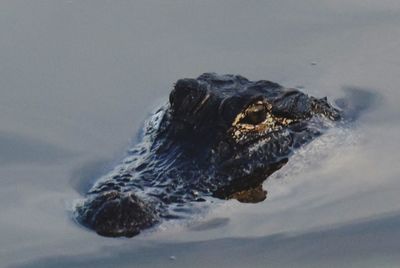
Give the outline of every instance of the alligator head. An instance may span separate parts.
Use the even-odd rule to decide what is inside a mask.
[[[169,103],[163,111],[158,124],[150,124],[144,135],[147,144],[140,144],[128,158],[133,160],[126,161],[95,184],[88,194],[87,198],[77,209],[79,221],[103,235],[110,236],[133,236],[143,229],[153,225],[161,218],[171,217],[166,208],[172,204],[181,204],[204,200],[208,196],[224,199],[234,198],[242,202],[259,202],[265,199],[266,193],[262,188],[263,181],[271,174],[287,162],[294,149],[307,143],[323,132],[327,122],[335,121],[341,118],[340,112],[329,104],[325,98],[319,99],[307,95],[296,89],[288,89],[272,82],[263,80],[254,82],[237,75],[218,75],[207,72],[196,79],[182,79],[177,81],[169,97]]]

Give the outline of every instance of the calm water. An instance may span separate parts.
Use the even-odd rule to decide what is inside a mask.
[[[5,1],[0,2],[0,179],[2,183],[0,190],[0,266],[9,267],[186,267],[398,267],[400,260],[400,108],[400,2],[396,0],[329,0],[233,1],[144,1],[58,1],[50,0],[26,1]],[[129,147],[142,123],[152,109],[166,100],[174,81],[182,77],[195,77],[206,71],[241,74],[251,79],[269,79],[291,87],[304,87],[304,91],[319,97],[327,96],[332,100],[345,96],[343,89],[354,88],[367,90],[376,94],[372,106],[349,129],[333,129],[323,137],[297,153],[285,168],[272,176],[265,186],[270,191],[266,202],[253,205],[231,201],[218,203],[209,211],[188,222],[169,222],[132,239],[113,239],[100,237],[74,223],[71,217],[71,207],[92,181],[115,165]]]

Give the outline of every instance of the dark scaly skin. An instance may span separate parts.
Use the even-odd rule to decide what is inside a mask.
[[[341,113],[329,104],[326,98],[320,99],[308,96],[296,89],[287,89],[275,83],[263,80],[252,82],[241,76],[206,73],[195,79],[179,79],[170,95],[169,103],[158,111],[148,123],[143,135],[143,141],[130,151],[123,163],[99,180],[88,193],[86,198],[76,209],[77,219],[84,225],[105,236],[134,236],[144,229],[152,226],[164,218],[174,218],[184,209],[186,204],[205,201],[208,197],[223,199],[234,198],[242,202],[260,202],[266,198],[266,192],[262,188],[263,181],[271,174],[283,166],[295,149],[309,142],[314,138],[322,134],[328,126],[327,122],[333,122],[341,119]]]

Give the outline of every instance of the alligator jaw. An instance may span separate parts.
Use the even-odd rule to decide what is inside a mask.
[[[261,202],[265,200],[267,196],[267,191],[262,188],[262,185],[257,186],[257,187],[242,191],[234,193],[228,198],[231,199],[235,199],[242,203],[257,203]]]

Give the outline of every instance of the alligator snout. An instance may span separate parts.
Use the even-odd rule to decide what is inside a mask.
[[[157,221],[157,217],[153,207],[150,204],[146,203],[131,192],[123,193],[116,191],[110,191],[88,199],[80,206],[78,206],[77,211],[79,215],[78,220],[88,227],[91,228],[101,235],[114,237],[121,236],[131,237],[138,234],[143,229],[153,226]]]

